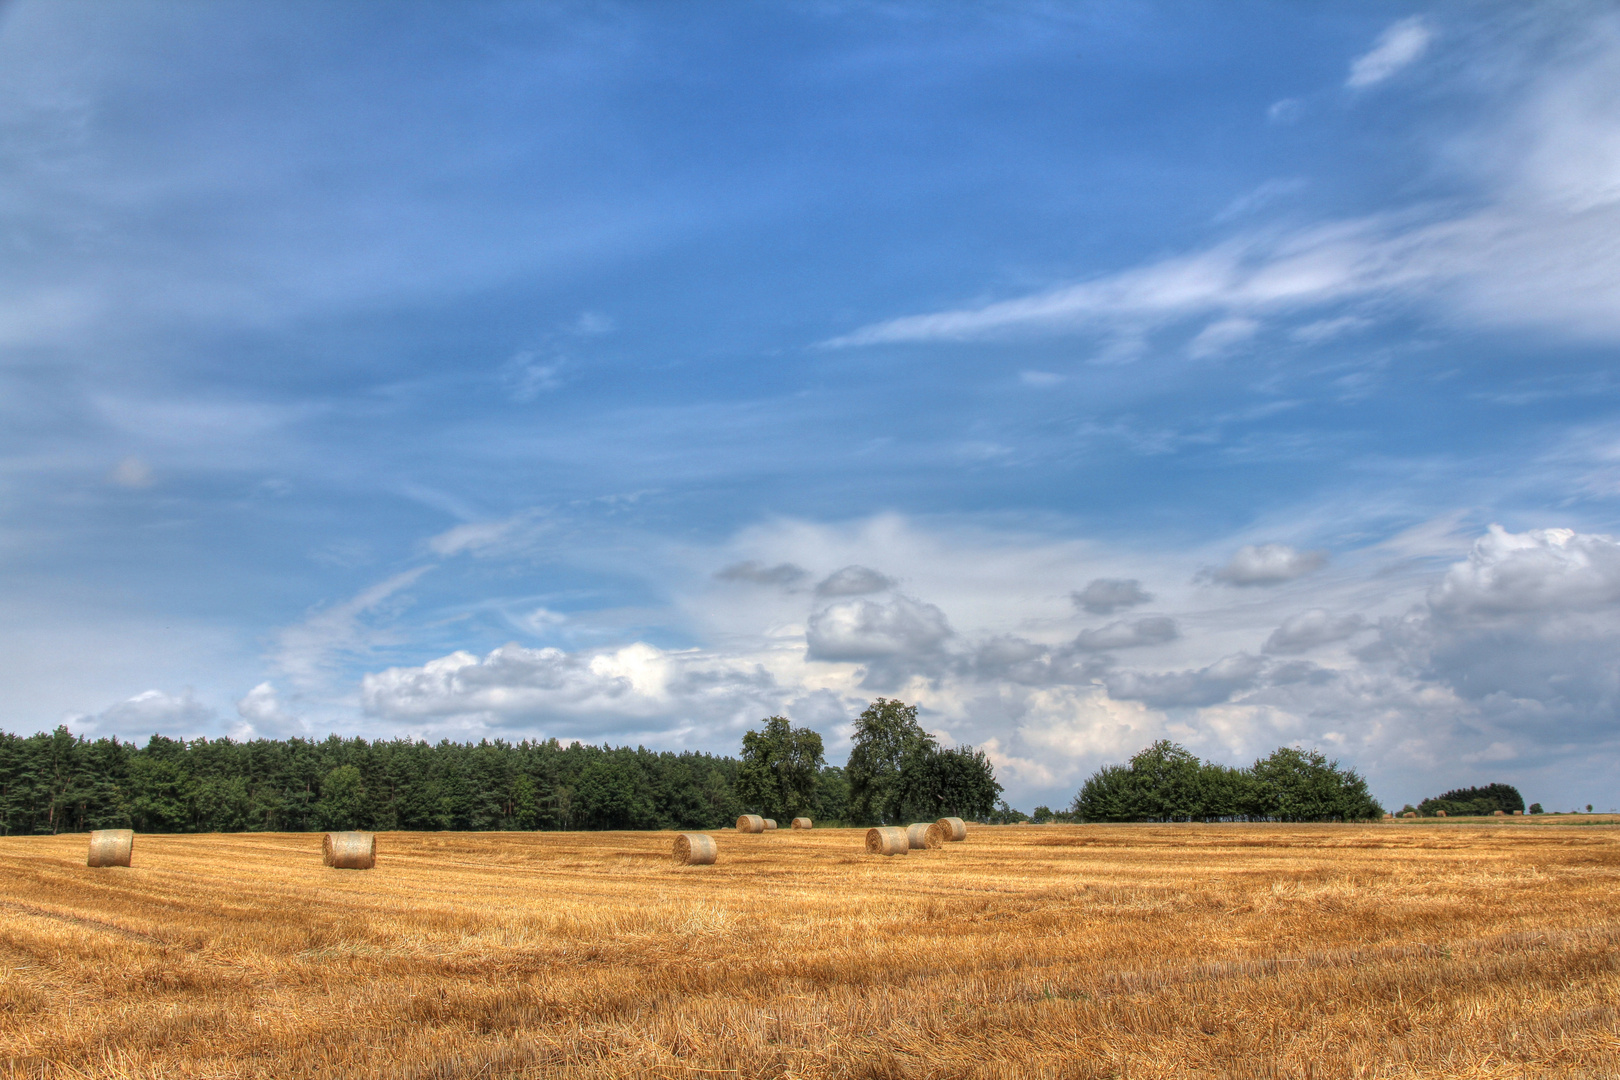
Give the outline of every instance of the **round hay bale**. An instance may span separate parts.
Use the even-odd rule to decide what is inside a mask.
[[[759,833],[764,831],[765,827],[763,818],[757,815],[744,814],[738,818],[736,824],[736,831],[746,833]]]
[[[680,833],[675,838],[673,848],[673,861],[679,865],[712,865],[717,861],[717,844],[711,836],[701,833]]]
[[[323,861],[326,866],[342,869],[372,869],[375,865],[375,835],[369,832],[348,831],[344,832],[326,833],[323,839]]]
[[[767,818],[763,820],[763,825],[764,831],[774,831],[778,828],[776,820]]]
[[[867,831],[865,841],[865,849],[867,853],[889,856],[906,854],[910,848],[907,830],[896,827],[874,827]]]
[[[1416,812],[1408,811],[1404,813],[1403,812],[1402,817],[1408,819],[1415,819],[1417,816]]]
[[[1440,817],[1448,817],[1447,812],[1443,810],[1437,810],[1435,816]]]
[[[960,817],[942,817],[936,823],[947,830],[947,840],[953,842],[960,842],[965,841],[967,833],[965,822]]]
[[[812,820],[807,817],[796,817],[792,819],[790,827],[796,830],[801,829],[808,830],[812,828]]]
[[[1524,812],[1520,810],[1513,811],[1513,816],[1522,816]]]
[[[91,867],[131,866],[133,838],[133,831],[126,829],[114,829],[112,830],[95,830],[90,835],[87,865]]]
[[[1493,816],[1506,816],[1505,811],[1498,809],[1493,812]]]
[[[910,849],[937,849],[943,847],[948,834],[946,829],[936,823],[912,823],[906,830]]]

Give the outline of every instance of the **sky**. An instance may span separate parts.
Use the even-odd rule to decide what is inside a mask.
[[[983,747],[1015,807],[1066,806],[1089,773],[1166,737],[1213,761],[1243,765],[1281,745],[1315,748],[1364,774],[1389,809],[1459,786],[1506,781],[1551,809],[1620,806],[1620,20],[1612,4],[1210,3],[103,3],[13,0],[0,20],[0,729],[146,737],[550,738],[736,754],[743,730],[778,712],[823,733],[831,763],[846,757],[852,720],[875,696],[902,698],[943,744]]]

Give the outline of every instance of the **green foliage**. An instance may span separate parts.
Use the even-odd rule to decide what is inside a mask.
[[[845,769],[849,787],[848,820],[860,824],[933,820],[944,815],[980,819],[992,814],[1002,789],[984,752],[968,746],[942,750],[916,721],[917,707],[895,700],[877,698],[856,720],[853,748]]]
[[[823,765],[821,736],[773,716],[744,743],[744,760],[691,752],[679,753],[542,741],[466,743],[352,739],[176,740],[155,735],[143,746],[110,738],[87,740],[63,728],[26,737],[0,732],[0,836],[126,827],[145,832],[384,830],[711,829],[730,825],[748,804],[782,820],[803,814],[825,824],[854,820],[852,769]],[[990,810],[999,791],[987,758],[970,747],[940,751],[915,725],[915,711],[897,702],[881,702],[892,720],[897,708],[909,721],[885,782],[898,820],[902,813],[972,817]]]
[[[1075,820],[1090,822],[1257,820],[1288,821],[1372,820],[1384,812],[1367,790],[1365,780],[1352,770],[1341,770],[1337,761],[1328,761],[1321,753],[1284,747],[1245,770],[1202,761],[1178,744],[1160,740],[1136,754],[1127,765],[1105,765],[1084,782],[1069,811]]]
[[[468,744],[353,740],[174,740],[155,735],[144,747],[110,738],[90,741],[62,729],[24,737],[0,732],[0,834],[52,833],[118,826],[156,832],[328,829],[484,830],[612,828],[716,828],[732,822],[738,812],[734,789],[739,763],[734,759],[702,754],[558,744],[557,740]]]
[[[808,814],[818,806],[819,772],[824,763],[822,737],[808,728],[793,728],[785,717],[773,716],[765,719],[763,731],[750,730],[743,735],[741,763],[738,770],[736,796],[748,812],[755,812],[782,821]]]
[[[1528,810],[1528,814],[1537,815],[1545,813],[1542,806],[1539,802],[1531,804]]]
[[[1455,789],[1436,797],[1423,800],[1416,809],[1422,816],[1433,816],[1439,811],[1445,811],[1448,816],[1491,816],[1498,809],[1509,815],[1526,808],[1520,792],[1510,784],[1493,783],[1485,786]]]
[[[887,823],[901,820],[904,815],[903,798],[900,787],[902,761],[934,747],[934,741],[916,722],[917,707],[879,697],[860,714],[855,723],[854,744],[845,768],[850,787],[850,816],[853,821]]]

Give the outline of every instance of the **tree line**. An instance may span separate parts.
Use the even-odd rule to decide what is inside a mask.
[[[773,716],[745,735],[741,757],[541,740],[468,742],[346,739],[174,739],[155,734],[144,746],[114,738],[85,739],[64,728],[28,736],[0,733],[0,835],[17,835],[125,827],[147,832],[373,830],[710,829],[727,826],[746,811],[783,819],[804,815],[825,823],[866,824],[953,815],[976,818],[989,814],[1001,789],[984,754],[969,747],[944,749],[916,723],[916,707],[879,698],[858,719],[849,766],[826,765],[820,735]]]
[[[1403,807],[1401,813],[1414,812],[1423,817],[1436,816],[1439,811],[1450,817],[1467,816],[1490,816],[1499,810],[1510,816],[1516,812],[1523,813],[1526,808],[1524,799],[1516,787],[1503,783],[1492,783],[1487,785],[1450,790],[1438,796],[1424,799],[1415,808],[1409,804]],[[1539,804],[1533,804],[1530,813],[1541,813]]]
[[[1359,821],[1382,818],[1384,810],[1368,791],[1366,781],[1352,769],[1344,769],[1318,752],[1282,747],[1245,769],[1203,761],[1176,743],[1161,739],[1133,756],[1128,764],[1104,766],[1083,783],[1066,817],[1080,822],[1270,821],[1289,822]]]

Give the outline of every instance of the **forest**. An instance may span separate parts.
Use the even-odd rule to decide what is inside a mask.
[[[760,812],[783,819],[800,814],[828,824],[931,820],[946,813],[978,819],[991,813],[1001,789],[984,754],[969,747],[943,749],[916,723],[916,707],[879,698],[858,718],[850,767],[827,766],[819,734],[772,716],[744,737],[741,757],[541,740],[430,743],[403,739],[176,739],[154,734],[143,746],[113,738],[85,739],[64,728],[28,736],[0,733],[0,836],[128,827],[144,832],[301,831],[356,828],[382,830],[473,830],[712,829],[727,826],[742,812]]]

